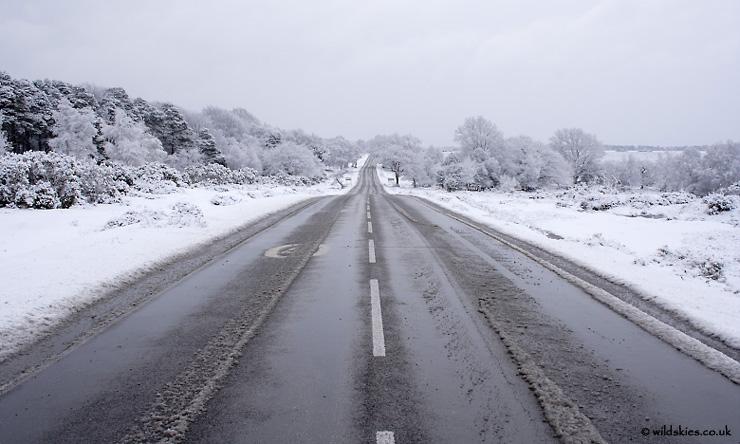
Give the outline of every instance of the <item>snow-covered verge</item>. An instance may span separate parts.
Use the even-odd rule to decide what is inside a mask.
[[[567,258],[612,280],[629,286],[648,299],[686,319],[704,332],[715,335],[733,347],[740,347],[740,215],[740,199],[736,196],[710,196],[703,198],[681,193],[617,193],[604,190],[585,189],[533,192],[447,192],[437,189],[415,189],[402,182],[401,187],[387,186],[388,192],[419,196],[503,232],[525,240]],[[387,182],[388,172],[378,169],[382,184]]]
[[[57,323],[67,315],[101,297],[109,289],[114,288],[149,271],[179,255],[231,233],[250,222],[313,197],[346,193],[350,187],[341,188],[335,179],[311,186],[289,186],[271,183],[266,179],[259,184],[204,185],[195,187],[157,186],[156,190],[132,191],[121,197],[119,203],[75,205],[67,209],[40,210],[0,208],[0,360]],[[363,157],[347,174],[356,185],[359,169],[367,157]]]

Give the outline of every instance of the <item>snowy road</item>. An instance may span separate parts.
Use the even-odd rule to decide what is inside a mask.
[[[413,443],[430,442],[557,442],[557,433],[572,439],[617,442],[740,442],[740,386],[651,335],[536,261],[491,238],[472,224],[451,218],[415,198],[385,194],[372,168],[365,167],[356,189],[349,195],[322,199],[267,228],[172,286],[112,326],[17,385],[0,398],[0,442],[160,442],[341,442]],[[662,426],[701,431],[732,431],[732,437],[659,436]]]

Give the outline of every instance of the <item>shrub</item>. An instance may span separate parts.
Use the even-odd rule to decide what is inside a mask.
[[[255,171],[249,168],[237,170],[232,170],[219,164],[212,163],[206,164],[194,165],[186,168],[184,174],[189,184],[193,185],[212,186],[234,184],[250,184],[255,182],[256,178]]]
[[[98,165],[92,162],[79,162],[77,170],[78,180],[82,196],[90,203],[106,203],[119,202],[122,196],[127,195],[134,182],[133,178],[128,170],[118,164],[112,163]]]
[[[27,152],[21,155],[9,153],[0,156],[0,206],[43,209],[68,208],[78,202],[104,203],[117,201],[128,192],[130,179],[125,171],[110,165],[99,165],[90,159],[78,160],[64,154],[37,152]]]
[[[603,197],[592,197],[581,201],[580,206],[582,210],[589,211],[604,211],[620,206],[621,204],[620,200],[616,197],[605,196]]]
[[[707,213],[710,215],[715,215],[724,212],[728,212],[738,207],[738,198],[735,196],[719,194],[714,194],[710,194],[702,198],[702,203],[707,204]]]
[[[298,176],[288,175],[284,173],[279,173],[271,176],[262,176],[257,179],[257,182],[267,185],[296,187],[313,185],[321,182],[324,178],[316,177],[311,178],[304,176]]]
[[[177,187],[184,187],[188,185],[186,177],[176,169],[159,162],[151,162],[140,166],[132,171],[135,177],[134,184],[134,188],[142,192],[154,194],[168,194],[174,192]]]

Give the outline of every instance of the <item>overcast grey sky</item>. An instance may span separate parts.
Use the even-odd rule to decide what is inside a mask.
[[[559,127],[579,127],[610,144],[690,145],[740,139],[740,0],[480,0],[391,0],[369,1],[297,0],[244,1],[212,0],[0,0],[0,68],[16,78],[41,79],[124,87],[131,96],[153,101],[168,101],[194,111],[210,105],[226,108],[243,107],[265,122],[286,129],[301,128],[328,138],[339,134],[354,140],[394,132],[415,134],[427,145],[451,146],[454,130],[469,116],[481,115],[497,124],[507,137],[522,134],[544,141]]]

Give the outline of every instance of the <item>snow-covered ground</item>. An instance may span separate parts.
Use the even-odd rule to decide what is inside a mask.
[[[546,191],[535,193],[513,192],[460,192],[450,193],[436,189],[413,189],[407,182],[399,188],[387,186],[388,192],[423,197],[503,232],[528,241],[558,254],[638,291],[642,295],[677,314],[705,332],[716,335],[734,347],[740,347],[740,204],[730,211],[711,214],[702,199],[676,193],[605,194],[598,191]],[[382,184],[387,184],[388,172],[378,169]]]
[[[327,181],[316,186],[298,187],[255,185],[239,185],[202,188],[176,188],[174,193],[128,195],[121,204],[88,205],[56,210],[0,209],[0,361],[19,346],[50,327],[71,312],[97,299],[109,289],[126,282],[185,252],[231,233],[248,223],[312,197],[346,193],[351,187],[340,188],[338,184]],[[351,169],[348,175],[356,185],[359,169]],[[359,167],[365,162],[365,157],[359,161]]]

